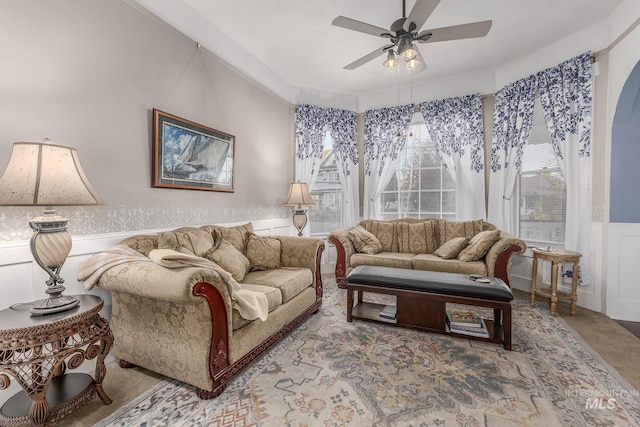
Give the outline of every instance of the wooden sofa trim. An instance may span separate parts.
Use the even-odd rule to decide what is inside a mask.
[[[337,256],[335,268],[335,272],[336,280],[338,287],[342,289],[346,289],[347,282],[346,277],[346,261],[345,257],[346,251],[342,243],[339,239],[334,236],[329,236],[328,240],[335,245],[336,249]]]
[[[321,306],[323,290],[320,270],[321,258],[325,245],[320,245],[317,250],[315,280],[316,302],[277,332],[272,335],[233,364],[229,365],[228,354],[228,329],[226,311],[222,297],[215,287],[205,282],[198,283],[193,289],[194,295],[203,296],[207,299],[211,313],[212,321],[212,332],[209,367],[210,374],[213,381],[213,387],[212,391],[196,388],[196,393],[201,400],[215,398],[223,392],[229,380],[237,373],[244,369],[247,365],[271,346],[312,314],[317,312]]]
[[[509,269],[510,267],[510,262],[512,255],[518,254],[523,252],[521,247],[515,244],[511,244],[500,253],[497,258],[495,265],[494,272],[494,276],[501,279],[511,288]]]

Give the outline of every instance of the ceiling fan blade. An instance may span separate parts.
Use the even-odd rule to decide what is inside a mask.
[[[492,21],[490,20],[458,25],[422,31],[416,36],[415,40],[421,43],[432,43],[436,42],[472,38],[483,37],[487,35],[492,25]]]
[[[417,0],[409,15],[404,22],[403,27],[406,32],[417,31],[423,26],[425,22],[439,4],[440,0]],[[411,26],[412,22],[415,25],[412,29]]]
[[[369,24],[349,18],[342,16],[338,16],[332,21],[332,25],[376,36],[391,35],[389,30]]]
[[[395,46],[392,43],[391,45],[387,45],[377,49],[372,52],[353,62],[343,67],[345,69],[349,70],[353,70],[363,65],[380,56],[386,52],[388,48]]]

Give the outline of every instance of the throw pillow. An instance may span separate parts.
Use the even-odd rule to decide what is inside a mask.
[[[223,239],[220,242],[217,247],[211,249],[203,256],[206,258],[214,262],[231,274],[236,281],[241,282],[244,278],[250,266],[249,260],[229,242]]]
[[[380,242],[376,237],[376,236],[369,232],[361,226],[357,226],[348,232],[349,236],[355,247],[357,252],[369,254],[376,254],[382,251],[382,246]]]
[[[202,228],[209,230],[212,234],[216,245],[222,239],[226,240],[234,246],[238,250],[244,253],[246,244],[246,240],[247,234],[253,232],[253,226],[251,222],[243,225],[229,227],[213,226],[207,226]]]
[[[451,259],[456,258],[459,254],[468,244],[470,239],[465,237],[456,237],[446,242],[435,251],[435,255],[441,258],[446,259]]]
[[[247,236],[246,255],[250,263],[250,268],[253,270],[267,270],[280,268],[281,243],[279,239],[256,235],[250,232]]]
[[[202,257],[213,245],[213,240],[211,235],[206,231],[198,228],[190,227],[184,227],[168,232],[164,232],[158,233],[158,249],[170,249],[175,250],[179,248],[185,248],[196,255]]]
[[[492,231],[483,231],[472,237],[467,246],[462,250],[458,256],[459,260],[466,262],[479,260],[484,257],[494,243],[500,239],[500,230],[494,230]]]

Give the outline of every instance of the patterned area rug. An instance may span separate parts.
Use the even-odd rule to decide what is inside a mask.
[[[513,351],[506,351],[499,345],[357,321],[346,323],[346,291],[337,288],[335,281],[326,280],[322,309],[232,380],[222,395],[212,400],[199,400],[192,387],[174,380],[166,380],[95,426],[107,426],[397,426],[640,426],[640,396],[626,382],[579,338],[561,318],[551,317],[545,303],[533,309],[526,301],[514,301],[513,318]]]

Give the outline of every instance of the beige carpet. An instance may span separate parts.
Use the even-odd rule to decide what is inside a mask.
[[[637,390],[640,390],[640,374],[633,362],[640,353],[640,340],[618,324],[602,314],[579,308],[576,316],[569,316],[568,304],[559,304],[558,312],[572,328],[576,330],[584,340],[588,344],[629,383]],[[139,368],[126,370],[119,368],[116,361],[107,365],[107,373],[104,383],[105,392],[113,399],[113,403],[107,407],[99,399],[95,399],[73,415],[61,421],[56,425],[75,426],[89,426],[103,419],[122,406],[135,399],[138,395],[159,383],[164,378],[156,374]],[[516,292],[516,298],[528,300],[528,295],[521,292]],[[335,282],[331,280],[325,280],[325,286],[335,286]],[[538,298],[538,304],[547,304],[543,298]]]

